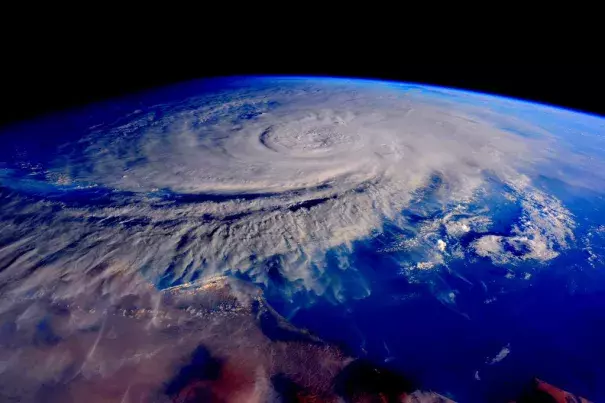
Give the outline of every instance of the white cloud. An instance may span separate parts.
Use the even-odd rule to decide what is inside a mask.
[[[492,358],[488,358],[486,361],[486,364],[491,365],[495,364],[502,361],[503,360],[511,353],[510,344],[505,345],[496,356]]]
[[[497,127],[485,117],[474,117],[475,109],[442,99],[438,93],[425,94],[385,85],[337,81],[264,80],[257,90],[248,83],[241,88],[187,99],[175,105],[159,105],[132,115],[117,125],[98,126],[58,157],[48,175],[59,186],[94,186],[116,190],[109,205],[66,205],[60,201],[33,201],[15,194],[3,207],[0,259],[8,264],[0,277],[17,294],[42,288],[64,297],[131,292],[141,286],[131,279],[140,272],[152,283],[168,285],[202,277],[240,272],[265,285],[271,280],[266,263],[275,258],[287,292],[306,291],[322,294],[328,291],[342,299],[340,280],[324,275],[326,251],[338,249],[343,270],[355,270],[345,262],[352,243],[381,230],[387,220],[416,234],[384,250],[408,250],[414,267],[425,269],[443,264],[446,246],[452,257],[464,257],[456,239],[470,231],[483,231],[489,223],[488,213],[469,212],[467,206],[481,196],[489,181],[498,180],[514,188],[523,205],[524,217],[511,238],[483,237],[473,244],[477,253],[500,263],[512,259],[502,248],[505,241],[529,250],[523,258],[542,260],[552,258],[571,235],[571,217],[555,199],[536,190],[519,172],[532,165],[547,139],[526,139]],[[441,216],[416,224],[400,216],[401,211],[423,203],[423,197],[429,197]],[[464,216],[446,216],[450,208]]]

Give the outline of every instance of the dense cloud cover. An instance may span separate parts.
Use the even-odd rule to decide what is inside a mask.
[[[495,182],[520,203],[524,219],[511,239],[493,235],[479,239],[473,246],[477,254],[503,262],[512,260],[503,244],[517,245],[521,258],[548,259],[571,238],[572,218],[554,198],[534,188],[524,172],[541,159],[552,138],[525,138],[472,115],[472,108],[450,103],[439,93],[383,84],[334,80],[283,80],[243,81],[239,87],[135,112],[124,121],[97,126],[75,143],[65,145],[47,171],[47,178],[67,192],[107,188],[107,202],[87,205],[15,195],[5,198],[1,218],[5,223],[3,257],[9,264],[2,274],[4,283],[35,290],[63,272],[69,294],[100,286],[95,282],[114,273],[144,274],[151,283],[166,286],[228,272],[243,272],[259,283],[266,282],[266,260],[279,258],[281,275],[298,288],[321,294],[332,279],[322,277],[322,258],[330,248],[351,248],[351,243],[372,235],[388,220],[402,227],[411,225],[399,214],[413,202],[426,197],[443,212],[439,221],[445,224],[452,239],[470,230],[488,229],[489,212],[469,211],[469,206],[495,190]],[[452,246],[439,239],[429,240],[435,245],[418,245],[431,256],[423,267],[432,267]],[[97,274],[84,281],[81,275],[92,270]],[[424,228],[412,228],[416,234],[428,230]]]
[[[341,271],[356,270],[347,257],[354,244],[382,232],[386,223],[403,231],[400,241],[384,246],[384,253],[406,251],[408,259],[401,264],[403,276],[421,270],[436,270],[450,260],[474,256],[505,265],[527,260],[548,261],[573,241],[574,218],[556,198],[535,187],[531,179],[534,166],[550,161],[557,139],[546,130],[517,117],[508,118],[489,108],[504,100],[468,94],[471,102],[459,102],[457,92],[419,87],[345,80],[245,79],[232,83],[228,89],[217,89],[188,98],[133,111],[127,116],[89,128],[80,138],[62,144],[46,166],[21,166],[37,172],[37,179],[28,179],[10,167],[1,171],[0,254],[1,311],[7,313],[28,302],[40,299],[54,303],[76,304],[83,309],[108,309],[127,295],[148,295],[150,288],[159,289],[234,273],[266,286],[277,269],[285,293],[339,294],[339,276],[324,275],[326,252],[336,253]],[[518,220],[509,235],[491,232],[494,212],[489,207],[495,193],[517,207]],[[470,232],[482,234],[466,249],[458,240]],[[44,319],[44,310],[27,313]],[[415,221],[401,212],[414,210]],[[515,127],[533,135],[520,135]]]

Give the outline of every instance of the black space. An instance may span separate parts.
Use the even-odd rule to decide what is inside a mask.
[[[127,21],[128,30],[106,21],[95,24],[83,19],[76,25],[48,23],[42,27],[37,24],[34,34],[23,28],[9,37],[1,51],[0,98],[0,124],[29,119],[36,116],[155,87],[202,77],[255,74],[318,75],[373,78],[422,83],[453,87],[503,95],[557,105],[605,116],[605,76],[605,63],[592,62],[559,52],[555,57],[542,58],[530,53],[512,53],[496,48],[489,58],[482,53],[460,55],[461,46],[438,47],[416,41],[413,51],[404,40],[386,41],[382,38],[360,39],[350,31],[339,31],[328,36],[298,36],[296,40],[277,33],[248,33],[244,28],[233,35],[231,26],[217,32],[192,29],[180,30],[178,21],[160,31],[155,25],[157,21]],[[313,31],[311,22],[305,32]]]

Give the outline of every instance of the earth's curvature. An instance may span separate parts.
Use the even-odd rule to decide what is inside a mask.
[[[416,389],[431,390],[459,401],[508,401],[535,376],[595,400],[605,399],[605,191],[605,118],[488,95],[411,84],[328,78],[245,77],[192,82],[3,129],[0,143],[0,400],[31,401],[286,401],[291,398],[326,400],[355,399],[369,391],[351,391],[341,381],[355,363],[391,370],[402,390],[391,391],[399,399]]]

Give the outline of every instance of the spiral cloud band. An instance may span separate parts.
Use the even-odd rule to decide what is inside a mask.
[[[259,284],[267,284],[272,270],[277,270],[287,290],[322,294],[338,285],[338,278],[323,276],[326,252],[337,250],[342,270],[354,270],[346,256],[355,242],[379,233],[387,222],[409,231],[401,240],[384,247],[385,253],[405,250],[409,259],[401,271],[435,268],[450,259],[470,253],[499,263],[530,259],[549,260],[573,238],[573,218],[555,198],[533,187],[529,175],[536,160],[548,160],[552,139],[536,128],[536,136],[529,138],[502,127],[522,124],[498,116],[474,113],[474,107],[448,101],[448,90],[331,79],[275,79],[236,80],[229,90],[210,90],[177,103],[166,103],[135,111],[122,119],[93,126],[78,140],[60,147],[60,156],[48,167],[40,168],[55,192],[52,197],[38,198],[17,190],[2,199],[1,280],[12,293],[51,292],[58,298],[135,293],[142,278],[160,288],[225,274],[241,274]],[[482,199],[501,189],[521,207],[521,220],[510,236],[488,234],[491,214],[480,207]],[[437,212],[416,225],[402,214],[423,197]],[[470,231],[487,233],[463,251],[456,239]],[[23,187],[8,171],[1,178],[7,187]],[[103,194],[100,201],[80,201],[77,193]]]

